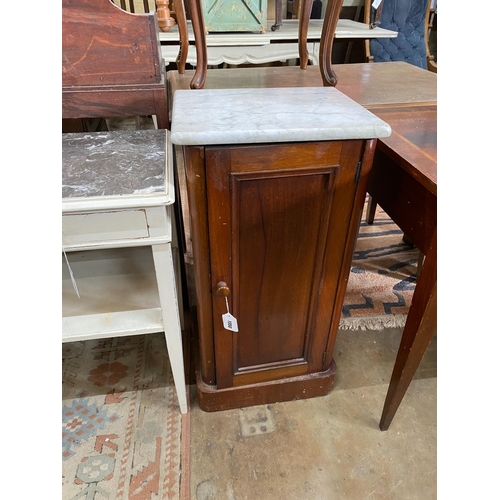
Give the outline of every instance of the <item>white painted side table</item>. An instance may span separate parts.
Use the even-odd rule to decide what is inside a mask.
[[[267,33],[210,33],[206,34],[208,65],[218,65],[222,63],[237,65],[248,63],[259,64],[298,58],[298,20],[283,20],[282,26],[276,32],[270,29],[274,21],[269,21]],[[336,27],[335,38],[347,40],[375,38],[393,38],[397,37],[397,32],[380,28],[370,29],[368,25],[347,19],[339,19]],[[170,31],[160,33],[161,53],[166,63],[175,62],[179,51],[179,32],[177,25],[172,27]],[[307,48],[312,65],[318,65],[321,34],[324,19],[316,20],[311,19],[309,23]],[[196,65],[196,47],[190,44],[187,59],[187,64]],[[188,37],[191,42],[195,41],[191,21],[188,21]]]
[[[187,412],[187,400],[181,332],[183,315],[182,296],[180,289],[179,255],[172,206],[175,200],[172,153],[169,132],[165,130],[131,131],[63,134],[62,145],[62,342],[164,332],[181,414]]]

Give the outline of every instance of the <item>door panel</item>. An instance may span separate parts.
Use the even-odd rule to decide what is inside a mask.
[[[218,389],[302,375],[322,370],[322,356],[328,341],[333,305],[331,299],[338,284],[346,235],[350,222],[355,189],[355,168],[361,152],[361,141],[350,146],[346,155],[341,142],[308,143],[300,145],[275,145],[248,147],[206,148],[206,163],[212,294],[217,384]],[[238,319],[239,331],[235,333],[224,329],[221,316],[228,311]],[[231,291],[227,301],[216,293],[216,284],[221,281],[226,282]],[[330,299],[322,299],[322,290],[327,285]]]
[[[306,361],[306,338],[310,319],[318,284],[315,279],[315,265],[324,253],[324,234],[330,211],[335,167],[327,171],[300,173],[292,171],[288,174],[273,175],[232,175],[233,238],[231,255],[233,287],[236,287],[233,302],[234,313],[241,325],[236,350],[236,371],[267,364],[293,360]]]

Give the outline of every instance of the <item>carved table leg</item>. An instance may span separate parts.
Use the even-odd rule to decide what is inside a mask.
[[[379,426],[383,431],[388,429],[425,352],[437,329],[437,260],[436,233],[434,233],[433,239],[426,255],[414,293],[412,303],[408,314],[385,402]]]
[[[320,70],[324,86],[336,86],[338,79],[332,67],[332,51],[336,27],[342,6],[343,0],[329,0],[326,8],[320,43],[319,62]]]
[[[188,54],[189,44],[187,24],[186,13],[185,9],[184,0],[173,0],[174,7],[179,31],[179,42],[180,44],[179,53],[176,60],[177,69],[180,74],[184,74]]]
[[[206,36],[202,10],[200,0],[187,0],[187,3],[191,18],[195,40],[196,52],[196,68],[194,76],[190,83],[190,89],[199,89],[203,88],[205,82],[208,66],[208,62],[206,42]]]
[[[300,68],[304,70],[307,66],[309,58],[307,47],[307,36],[308,32],[309,20],[311,15],[313,0],[304,0],[302,4],[302,8],[300,12],[299,21],[299,50]]]

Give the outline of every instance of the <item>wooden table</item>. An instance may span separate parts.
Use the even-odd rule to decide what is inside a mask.
[[[391,125],[392,135],[387,138],[379,139],[367,191],[426,257],[417,281],[385,402],[380,423],[381,430],[387,430],[425,352],[437,329],[437,142],[437,105],[422,106],[408,106],[373,109],[375,114]]]
[[[284,20],[282,25],[278,31],[272,31],[271,27],[274,21],[268,21],[268,30],[264,33],[235,32],[231,33],[208,33],[206,37],[208,60],[208,65],[217,65],[224,63],[235,65],[248,63],[258,64],[299,58],[298,34],[299,20]],[[380,28],[371,29],[365,24],[347,19],[339,19],[335,32],[335,38],[347,40],[374,38],[397,38],[397,32]],[[167,63],[176,62],[179,51],[179,30],[177,24],[168,32],[161,32],[159,36],[161,47],[161,55]],[[323,20],[315,20],[311,19],[309,23],[307,48],[312,65],[318,65],[320,41],[323,24]],[[187,57],[187,64],[196,65],[196,47],[190,44]],[[188,21],[188,38],[190,42],[194,41],[192,22]]]
[[[436,104],[437,95],[437,80],[435,74],[404,62],[389,62],[387,63],[361,63],[332,65],[340,81],[335,87],[360,104],[370,109],[387,106]],[[303,70],[298,66],[287,67],[265,67],[214,69],[208,69],[204,89],[230,88],[291,87],[319,87],[323,85],[318,66],[309,66]],[[172,70],[167,73],[167,85],[169,108],[172,109],[172,97],[176,90],[188,89],[195,70],[187,70],[184,75]]]
[[[386,139],[378,141],[376,156],[377,162],[373,169],[368,191],[426,256],[417,285],[402,339],[380,424],[381,429],[386,429],[394,416],[422,356],[435,330],[436,291],[435,287],[436,265],[436,245],[435,241],[436,223],[436,121],[437,81],[436,74],[402,62],[333,65],[339,80],[336,88],[375,113],[393,127],[393,134]],[[271,87],[287,87],[322,86],[322,79],[318,67],[308,67],[304,70],[297,67],[241,68],[208,70],[205,88]],[[169,101],[177,89],[188,89],[192,73],[187,71],[184,76],[171,71],[168,75]],[[386,173],[385,168],[391,168],[391,174]]]

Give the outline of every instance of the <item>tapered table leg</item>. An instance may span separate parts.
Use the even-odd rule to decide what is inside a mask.
[[[434,234],[430,247],[426,255],[414,293],[412,303],[408,314],[385,402],[379,426],[382,431],[388,429],[425,352],[437,330],[437,255],[436,232]]]
[[[370,194],[369,196],[367,205],[366,222],[368,224],[373,224],[377,206],[376,202]]]

